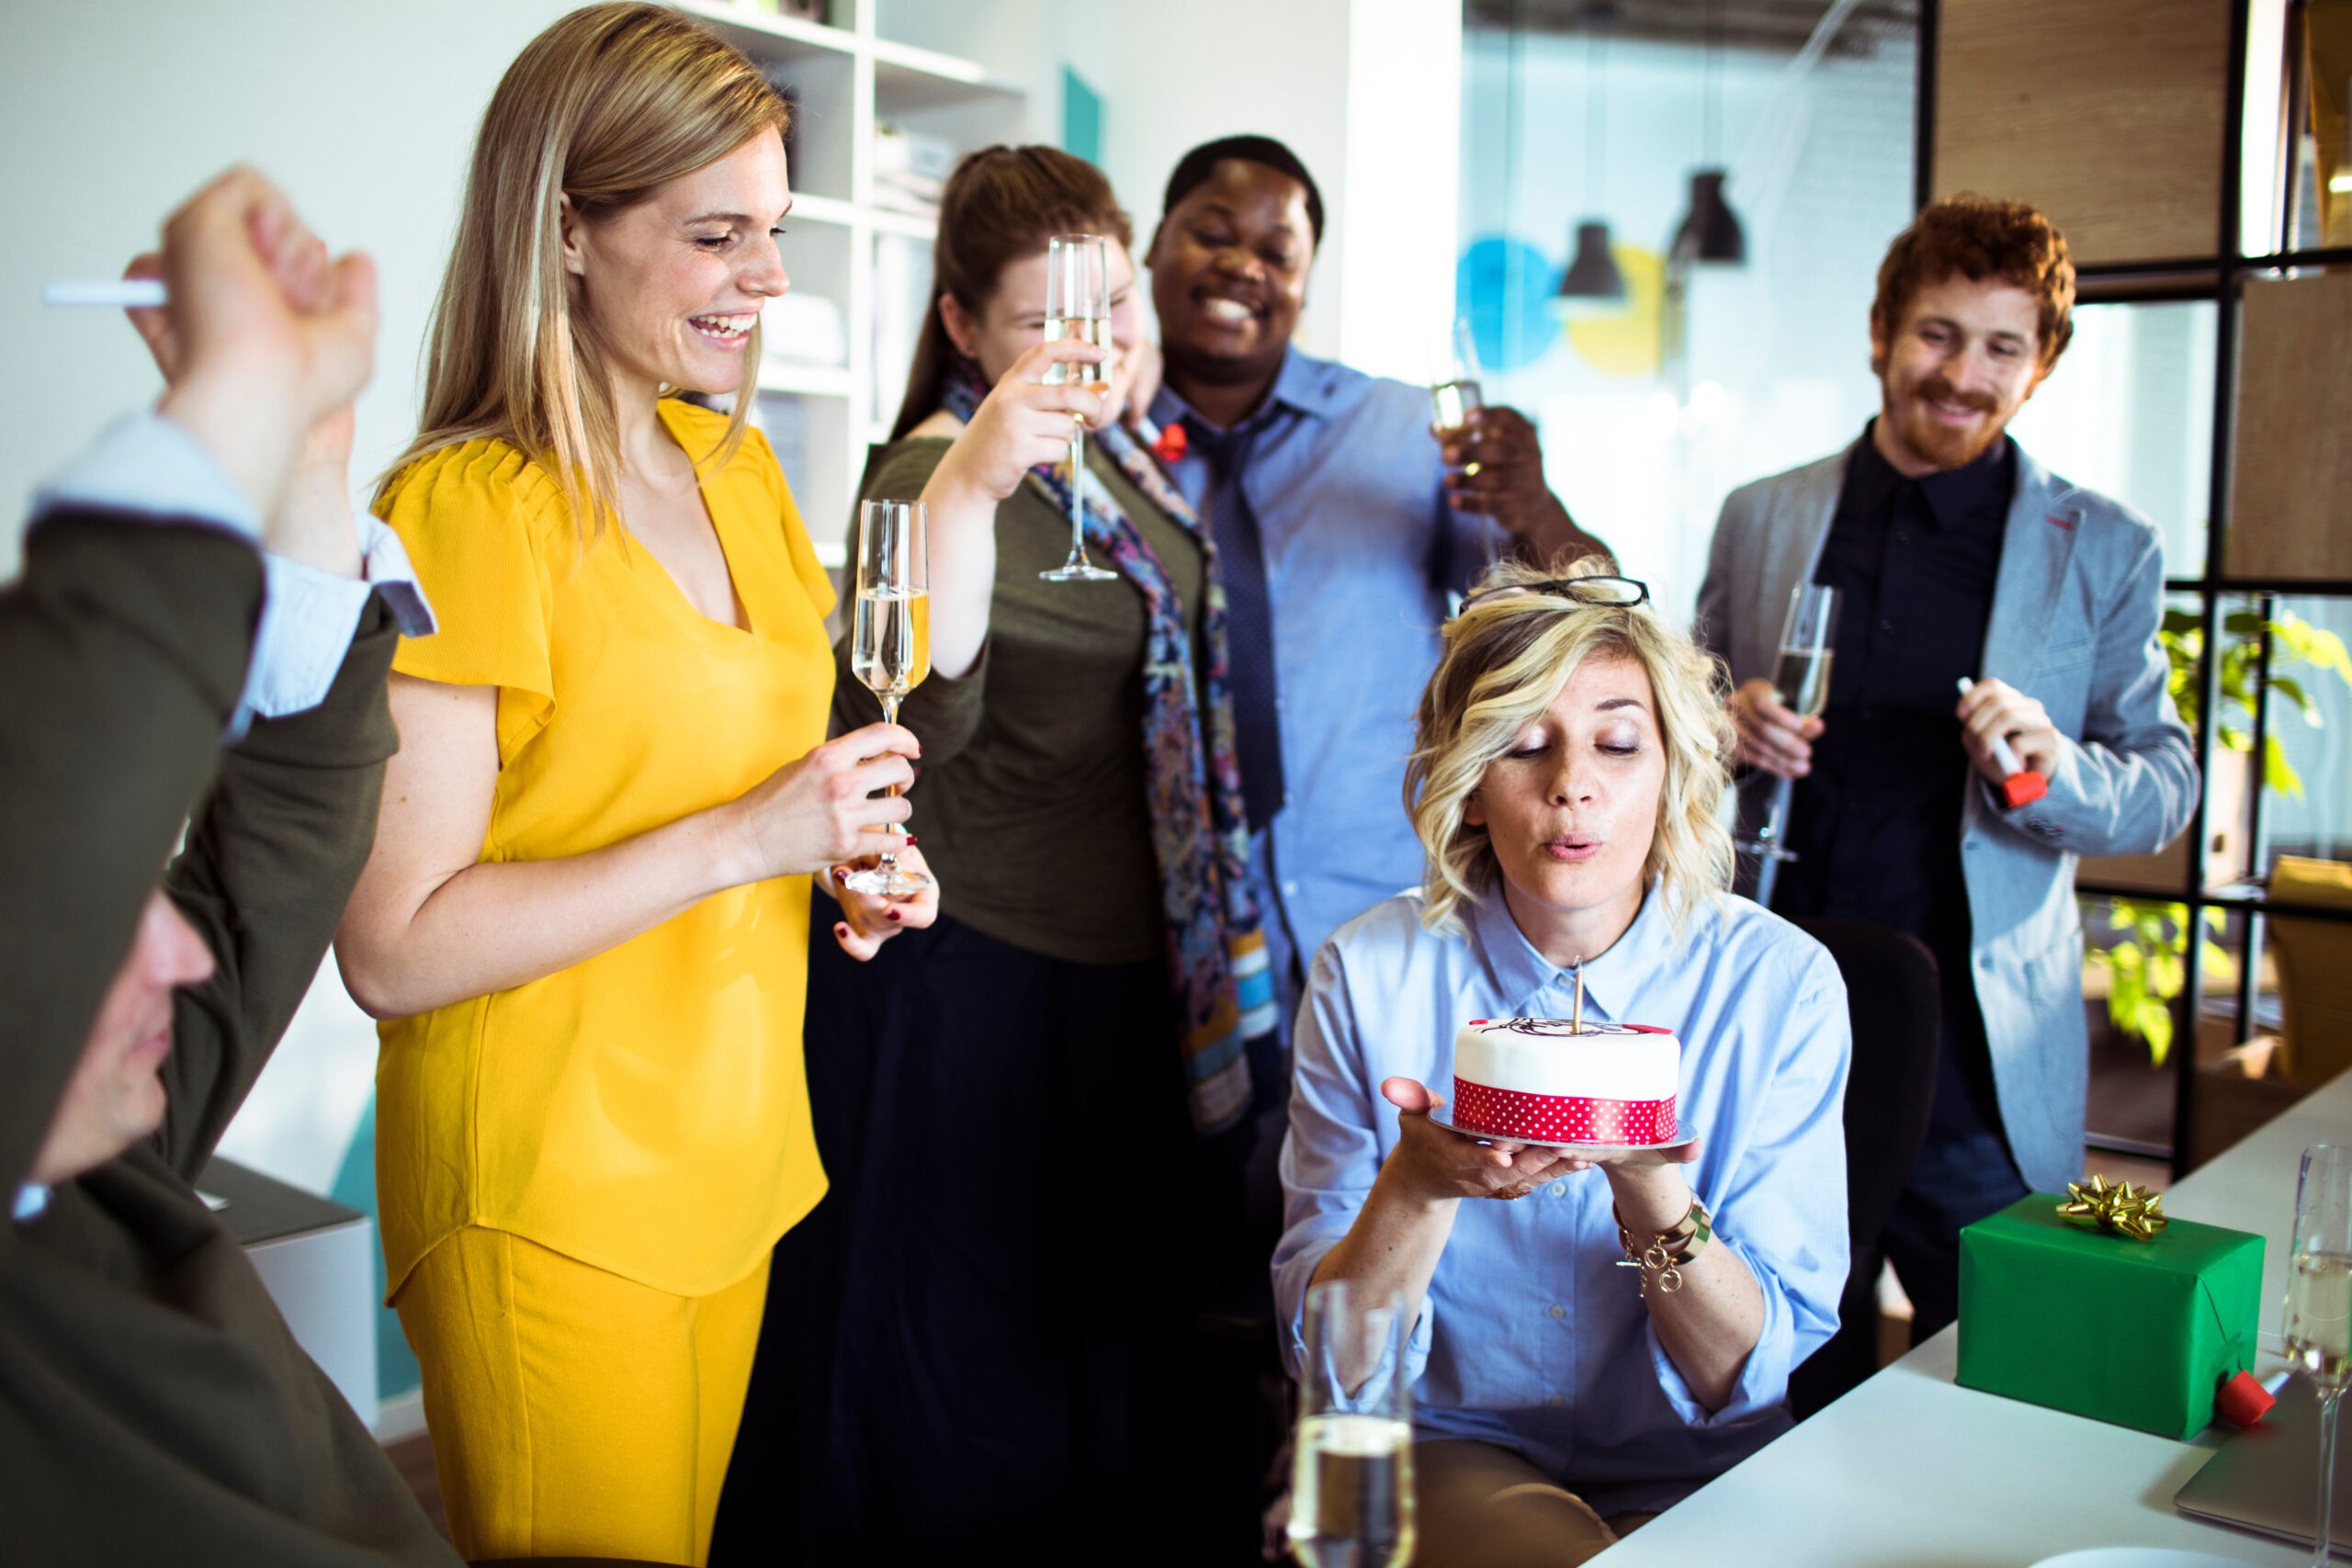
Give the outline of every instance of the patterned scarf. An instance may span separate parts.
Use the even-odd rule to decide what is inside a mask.
[[[1248,845],[1227,674],[1224,594],[1214,544],[1189,504],[1125,428],[1089,434],[1148,499],[1197,542],[1204,558],[1203,645],[1209,668],[1198,682],[1182,603],[1159,560],[1113,496],[1102,485],[1088,486],[1082,526],[1090,556],[1117,570],[1144,600],[1148,617],[1142,734],[1154,851],[1170,941],[1171,981],[1182,1011],[1182,1051],[1192,1119],[1197,1134],[1216,1134],[1238,1122],[1253,1107],[1250,1044],[1270,1041],[1277,1023],[1272,979],[1248,869]],[[943,401],[947,411],[968,423],[988,389],[968,359],[952,373]],[[1071,479],[1068,460],[1033,469],[1026,479],[1069,516]]]

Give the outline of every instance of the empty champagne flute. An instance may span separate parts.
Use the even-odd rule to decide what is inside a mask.
[[[1057,363],[1047,367],[1043,382],[1047,385],[1111,378],[1114,346],[1110,321],[1110,296],[1107,246],[1102,236],[1059,235],[1049,238],[1045,339],[1047,343],[1074,338],[1102,347],[1107,357],[1097,367]],[[1070,444],[1070,519],[1072,535],[1070,555],[1061,567],[1038,573],[1046,581],[1116,581],[1117,572],[1092,566],[1086,555],[1083,530],[1086,470],[1083,457],[1085,422],[1074,416]]]
[[[1820,717],[1827,703],[1838,607],[1837,590],[1807,581],[1792,589],[1772,683],[1780,702],[1802,718]],[[1738,850],[1758,860],[1754,901],[1769,907],[1780,863],[1797,858],[1783,846],[1793,781],[1784,776],[1774,780],[1765,819],[1753,835],[1737,840]]]
[[[1305,1343],[1288,1538],[1293,1551],[1309,1568],[1396,1568],[1411,1558],[1415,1541],[1411,1410],[1405,1352],[1410,1324],[1403,1297],[1340,1279],[1310,1287],[1305,1306]]]
[[[2306,1148],[2301,1159],[2284,1320],[2287,1359],[2313,1384],[2321,1416],[2317,1480],[2313,1566],[2324,1568],[2330,1557],[2336,1418],[2341,1397],[2352,1381],[2352,1145],[2321,1144]]]
[[[901,701],[931,672],[931,653],[927,581],[927,512],[922,502],[866,501],[861,504],[851,656],[852,673],[878,697],[887,722],[895,724]],[[846,887],[867,896],[906,897],[930,886],[930,877],[899,866],[894,852],[883,852],[876,866],[853,873],[843,881]]]

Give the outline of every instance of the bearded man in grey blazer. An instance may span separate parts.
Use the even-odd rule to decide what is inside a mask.
[[[1860,919],[1911,932],[1937,955],[1943,981],[1939,1056],[1926,1145],[1876,1249],[1856,1248],[1842,1336],[1875,1337],[1872,1292],[1882,1258],[1890,1258],[1915,1307],[1915,1340],[1956,1317],[1958,1230],[2032,1190],[2060,1190],[2082,1173],[2087,1043],[2080,987],[2082,930],[2071,883],[2077,856],[2154,851],[2189,821],[2198,786],[2189,739],[2167,694],[2167,660],[2156,639],[2164,575],[2157,533],[2124,505],[2051,474],[2006,434],[2007,424],[2055,365],[2070,336],[2075,273],[2058,231],[2032,208],[1965,197],[1930,206],[1895,242],[1882,266],[1869,328],[1883,410],[1849,450],[1734,491],[1723,507],[1699,604],[1699,637],[1728,663],[1749,802],[1777,776],[1795,781],[1785,841],[1798,857],[1781,867],[1771,902],[1780,913]],[[1837,587],[1840,599],[1829,703],[1822,717],[1803,719],[1776,698],[1770,680],[1792,588],[1807,581]],[[2011,808],[1995,744],[2003,738],[2046,793]],[[1857,1049],[1902,1049],[1906,1042],[1857,1040]]]

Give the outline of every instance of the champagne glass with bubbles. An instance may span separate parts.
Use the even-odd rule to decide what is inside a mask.
[[[1838,601],[1836,589],[1806,581],[1793,589],[1781,640],[1773,683],[1779,701],[1801,718],[1820,717],[1827,703]],[[1780,863],[1797,858],[1783,844],[1794,781],[1783,776],[1774,780],[1765,819],[1753,835],[1737,840],[1737,848],[1758,861],[1755,901],[1769,906]]]
[[[1411,1558],[1415,1541],[1410,1402],[1405,1352],[1411,1320],[1400,1293],[1374,1292],[1360,1283],[1339,1279],[1311,1287],[1305,1309],[1305,1346],[1288,1537],[1293,1551],[1309,1568],[1396,1568]]]
[[[1048,343],[1075,338],[1102,347],[1107,357],[1097,367],[1057,363],[1046,367],[1043,383],[1060,386],[1075,381],[1111,380],[1114,346],[1111,330],[1107,243],[1102,237],[1090,235],[1059,235],[1049,238],[1045,337]],[[1075,416],[1069,447],[1071,550],[1064,565],[1039,573],[1046,581],[1115,581],[1118,573],[1091,565],[1086,555],[1083,529],[1086,469],[1083,458],[1085,423]]]
[[[879,698],[886,722],[896,724],[900,702],[931,672],[927,580],[927,513],[922,502],[866,501],[861,504],[851,656],[852,672]],[[843,886],[868,896],[907,897],[930,886],[931,878],[899,865],[894,852],[884,852],[876,866],[850,874]]]
[[[2330,1553],[2336,1420],[2340,1399],[2352,1380],[2352,1145],[2319,1145],[2307,1148],[2301,1159],[2284,1324],[2287,1359],[2315,1388],[2321,1416],[2317,1480],[2313,1568],[2325,1568]]]

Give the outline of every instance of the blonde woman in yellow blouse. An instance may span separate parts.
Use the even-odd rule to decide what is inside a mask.
[[[423,431],[378,495],[441,615],[439,636],[401,644],[390,693],[403,747],[387,774],[378,841],[337,940],[349,990],[381,1023],[377,1174],[391,1301],[417,1353],[450,1526],[467,1558],[579,1554],[702,1563],[749,1374],[772,1246],[824,1192],[808,1119],[800,1045],[811,874],[850,861],[909,812],[876,791],[910,781],[913,736],[879,724],[823,742],[834,665],[822,624],[833,597],[765,440],[732,420],[661,395],[745,388],[759,360],[758,311],[788,286],[773,237],[789,205],[782,103],[749,62],[702,28],[659,6],[607,4],[571,14],[539,36],[509,68],[486,113],[433,331]],[[863,957],[889,931],[930,922],[936,899],[888,906],[846,894],[836,939]]]

